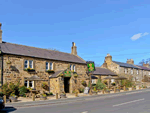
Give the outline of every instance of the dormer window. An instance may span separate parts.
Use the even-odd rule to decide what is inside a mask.
[[[48,63],[50,62],[46,62],[46,70],[53,70],[53,63],[52,62]]]

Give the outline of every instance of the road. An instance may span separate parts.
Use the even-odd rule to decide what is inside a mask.
[[[1,113],[5,113],[9,112],[14,113],[150,113],[150,89],[146,89],[138,93],[132,93],[128,92],[124,95],[107,98],[100,98],[96,97],[92,99],[86,99],[82,101],[73,102],[50,105],[31,106],[22,108],[6,108],[5,110],[1,111]],[[8,110],[11,109],[10,111]]]

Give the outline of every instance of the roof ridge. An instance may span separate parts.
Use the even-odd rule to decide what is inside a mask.
[[[30,46],[19,44],[12,43],[6,42],[4,43],[9,44],[11,44],[20,46],[31,47],[32,48],[45,50],[50,51],[58,52],[67,54],[75,56],[77,55],[73,55],[73,54],[60,51],[51,50],[43,48]]]

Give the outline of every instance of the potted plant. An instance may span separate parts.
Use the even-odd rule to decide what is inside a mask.
[[[97,93],[96,86],[95,86],[92,93],[96,95]]]
[[[112,86],[115,86],[117,84],[114,82],[113,81]]]
[[[41,93],[40,99],[42,100],[46,100],[47,99],[47,95],[43,93],[42,95]]]
[[[118,88],[116,88],[116,92],[120,92],[120,89]]]
[[[103,82],[106,86],[107,84],[107,80],[104,80]]]
[[[54,73],[54,70],[49,70],[51,69],[45,71],[49,73]]]
[[[60,98],[66,98],[66,96],[65,92],[63,92],[60,94]]]
[[[11,101],[12,102],[17,102],[17,96],[13,93],[12,92],[9,98]]]
[[[84,88],[80,88],[79,90],[81,94],[82,93],[84,92]]]
[[[34,69],[29,67],[29,68],[24,69],[24,71],[33,72],[36,70]]]
[[[110,93],[110,89],[105,89],[105,93],[107,94]]]
[[[62,77],[65,75],[63,73],[59,75]]]
[[[86,81],[82,80],[81,84],[84,86],[86,86]]]

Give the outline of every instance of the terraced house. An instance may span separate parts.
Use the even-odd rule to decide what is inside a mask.
[[[112,60],[112,56],[110,54],[106,54],[108,55],[106,56],[103,64],[101,67],[109,69],[114,72],[118,75],[124,76],[128,78],[128,79],[132,79],[133,81],[137,81],[141,82],[142,81],[144,76],[149,76],[150,74],[150,68],[148,68],[148,64],[144,64],[143,66],[134,65],[134,60],[132,59],[127,59],[127,62],[126,63],[115,61]]]
[[[60,93],[64,91],[67,93],[72,93],[74,89],[75,90],[76,86],[81,87],[79,86],[83,87],[82,86],[80,81],[84,80],[88,83],[88,77],[86,73],[86,61],[85,61],[77,55],[77,48],[74,42],[72,44],[71,53],[67,53],[51,50],[44,49],[33,47],[5,42],[2,41],[2,36],[1,23],[0,26],[0,36],[1,66],[1,77],[2,83],[11,82],[15,82],[18,80],[20,80],[21,85],[24,85],[28,87],[34,88],[38,90],[44,90],[41,85],[44,83],[48,86],[51,86],[46,90],[49,90],[55,94],[56,93]]]

